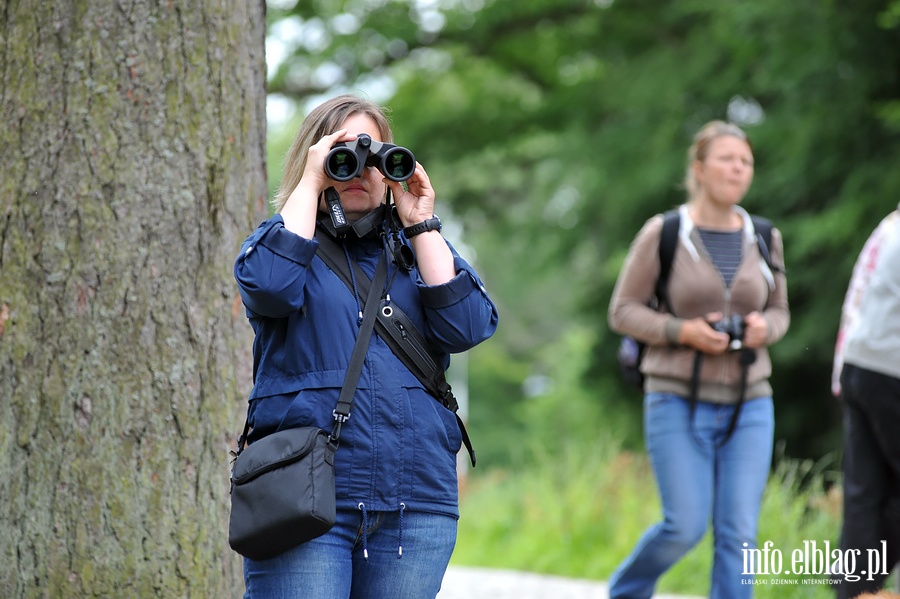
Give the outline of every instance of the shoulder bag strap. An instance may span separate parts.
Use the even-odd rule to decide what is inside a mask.
[[[335,422],[330,439],[335,446],[339,441],[341,425],[349,419],[350,410],[354,397],[376,318],[377,297],[386,280],[387,267],[385,254],[382,253],[376,269],[374,281],[367,293],[365,306],[363,310],[363,317],[336,407],[333,413]]]
[[[473,467],[476,462],[475,453],[464,424],[458,413],[459,406],[437,357],[432,352],[429,344],[406,314],[395,304],[382,300],[375,324],[378,333],[395,354],[423,385],[432,396],[455,415]],[[352,292],[353,284],[348,265],[337,243],[327,234],[316,236],[319,241],[319,250],[317,254]],[[366,295],[366,288],[373,285],[358,265],[354,263],[356,285]]]
[[[368,292],[361,322],[337,404],[333,412],[335,422],[328,442],[336,449],[339,443],[341,426],[349,419],[350,411],[376,319],[378,290],[383,286],[386,280],[387,270],[385,254],[383,252],[376,268],[375,279]],[[237,451],[232,453],[235,457],[243,451],[250,428],[248,419],[246,419],[243,431],[237,442]]]

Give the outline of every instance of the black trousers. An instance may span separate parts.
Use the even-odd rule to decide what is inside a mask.
[[[889,572],[900,560],[900,379],[846,364],[841,373],[844,447],[842,464],[844,492],[843,520],[841,534],[841,551],[859,550],[856,573],[860,579],[855,581],[845,579],[836,587],[838,599],[849,599],[865,592],[874,592],[881,588],[887,576],[882,572]],[[883,554],[882,540],[886,542],[887,564],[873,564],[868,558],[872,553]]]

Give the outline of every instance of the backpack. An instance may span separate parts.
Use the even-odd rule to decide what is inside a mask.
[[[665,305],[668,311],[668,302],[666,297],[668,281],[677,245],[680,222],[680,215],[677,209],[665,211],[659,247],[660,273],[656,283],[654,296],[650,303],[655,309]],[[617,360],[620,376],[627,386],[643,390],[644,376],[640,369],[641,364],[646,348],[646,344],[630,336],[623,336],[617,352]],[[761,255],[773,273],[780,270],[772,265],[769,249],[771,245],[772,222],[760,216],[750,215]]]

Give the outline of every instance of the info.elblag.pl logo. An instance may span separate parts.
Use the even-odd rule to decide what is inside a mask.
[[[836,575],[849,581],[858,581],[865,575],[867,580],[874,580],[874,576],[887,576],[887,542],[882,540],[880,548],[863,551],[859,549],[848,549],[832,548],[829,541],[824,541],[821,547],[816,540],[803,540],[803,547],[792,550],[788,561],[781,550],[775,547],[771,540],[765,542],[761,548],[751,548],[744,542],[742,551],[744,575],[774,575],[831,576]]]

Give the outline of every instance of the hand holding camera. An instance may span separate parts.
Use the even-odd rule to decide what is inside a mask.
[[[746,348],[756,349],[767,345],[768,335],[769,332],[768,323],[762,313],[756,311],[752,311],[744,316],[744,327],[743,346]]]
[[[768,325],[760,312],[754,311],[744,316],[736,314],[726,317],[720,312],[710,313],[705,316],[684,321],[679,334],[678,342],[706,354],[715,355],[744,348],[753,349],[760,348],[766,344]]]
[[[747,344],[747,337],[749,330],[749,322],[739,315],[734,315],[726,318],[721,312],[714,312],[701,317],[685,320],[679,332],[678,342],[702,353],[710,355],[717,355],[739,349]]]
[[[743,316],[734,314],[728,317],[724,317],[711,323],[711,327],[718,332],[728,334],[728,349],[732,351],[742,349],[745,335],[745,322]]]

